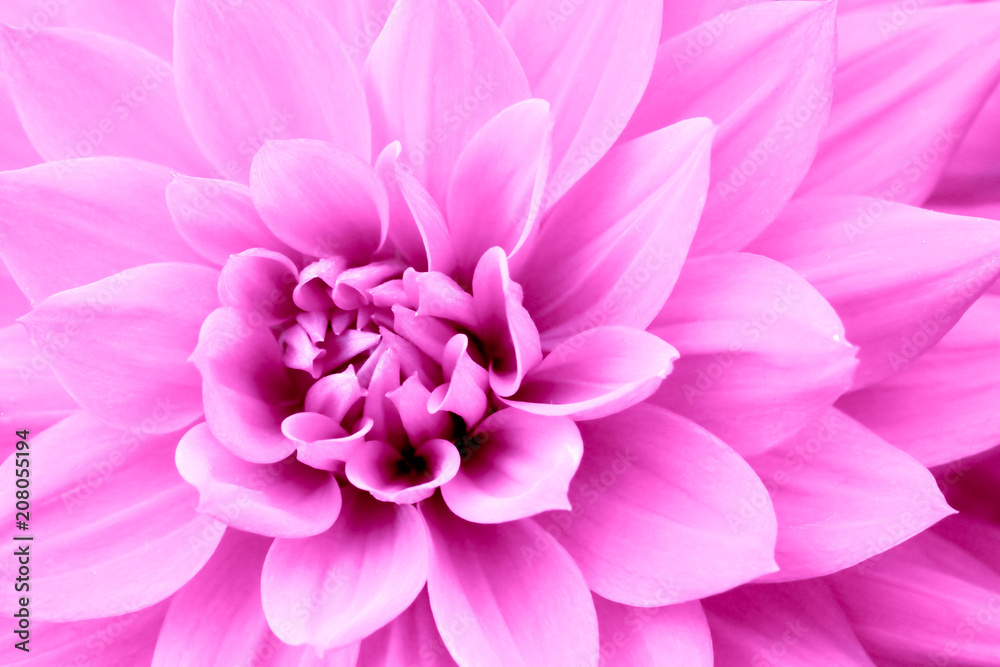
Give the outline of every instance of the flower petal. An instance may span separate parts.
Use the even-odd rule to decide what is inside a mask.
[[[577,420],[598,418],[621,411],[648,398],[670,372],[679,353],[672,346],[651,333],[627,327],[608,326],[589,329],[568,339],[559,345],[525,376],[518,391],[512,397],[503,399],[504,403],[534,414],[553,416],[571,416]]]
[[[407,609],[394,620],[362,641],[356,667],[402,667],[411,663],[414,655],[414,648],[418,647],[419,658],[429,665],[436,667],[458,667],[448,651],[435,624],[426,589],[424,589]]]
[[[277,237],[300,252],[319,257],[338,255],[355,262],[368,260],[381,242],[383,229],[388,225],[388,197],[374,170],[361,160],[326,143],[308,140],[270,142],[255,155],[251,169],[251,191],[254,204],[268,227]]]
[[[7,88],[7,82],[0,82],[0,171],[19,169],[39,164],[43,161],[31,143],[22,126]]]
[[[529,98],[529,86],[517,58],[495,24],[475,0],[399,0],[368,56],[363,77],[371,110],[374,146],[383,146],[397,140],[402,142],[402,156],[398,167],[415,174],[442,209],[452,169],[461,151],[475,133],[495,114],[514,103]]]
[[[843,321],[848,340],[859,347],[859,366],[854,383],[856,389],[893,375],[940,340],[1000,272],[1000,222],[942,214],[870,198],[842,197],[794,200],[775,223],[747,249],[780,260],[803,276],[832,304]]]
[[[196,175],[206,172],[209,166],[193,139],[184,120],[174,87],[174,75],[169,63],[127,42],[94,33],[69,29],[41,30],[34,34],[5,27],[0,30],[0,54],[10,84],[9,89],[26,133],[41,156],[47,160],[77,160],[94,155],[130,157],[162,164]]]
[[[137,45],[169,62],[172,58],[174,0],[149,0],[139,3],[128,0],[74,0],[64,4],[66,19],[69,25],[114,36]]]
[[[994,158],[1000,150],[1000,88],[996,88],[986,102],[964,136],[945,168],[935,188],[932,201],[966,202],[995,199],[995,194],[1000,188],[1000,163]]]
[[[174,25],[174,58],[179,98],[198,142],[225,178],[246,182],[252,156],[268,139],[320,139],[367,162],[371,159],[370,127],[363,89],[335,31],[314,10],[310,3],[237,2],[207,3],[200,0],[177,0]]]
[[[448,228],[460,263],[459,271],[466,281],[471,277],[476,264],[485,251],[494,246],[501,247],[509,256],[519,247],[531,229],[540,209],[540,201],[549,167],[551,120],[548,102],[540,99],[531,99],[516,104],[500,112],[484,125],[469,142],[458,157],[448,187],[446,203]]]
[[[892,378],[844,396],[837,406],[896,446],[929,467],[960,459],[989,449],[1000,443],[1000,415],[995,408],[1000,398],[1000,296],[987,294],[979,298],[936,346]]]
[[[429,541],[426,525],[414,506],[378,502],[365,493],[345,489],[343,510],[337,522],[327,533],[299,540],[276,539],[265,561],[261,585],[264,611],[272,630],[283,642],[295,645],[307,643],[321,650],[346,646],[366,637],[395,618],[411,604],[424,586],[427,576]],[[301,613],[302,600],[314,599],[315,591],[331,580],[324,589],[328,594],[314,604],[314,611],[304,619]]]
[[[481,667],[532,667],[536,665],[596,664],[598,659],[598,626],[592,600],[580,571],[562,547],[530,520],[488,526],[466,522],[453,516],[437,498],[426,501],[421,507],[434,540],[428,580],[428,591],[435,622],[450,653],[459,664]]]
[[[713,639],[700,603],[695,601],[649,609],[631,607],[610,601],[595,595],[594,602],[598,615],[603,660],[601,664],[607,667],[654,667],[664,663],[694,667],[711,667],[713,663]]]
[[[5,434],[24,429],[34,433],[38,433],[78,410],[79,406],[65,391],[52,371],[45,353],[51,354],[53,349],[45,345],[40,352],[34,348],[24,327],[15,324],[0,329],[0,407],[0,428]],[[3,455],[7,453],[9,448],[3,448]]]
[[[135,266],[160,261],[181,261],[200,262],[201,258],[186,245],[175,229],[163,200],[164,189],[170,181],[170,170],[160,166],[122,158],[95,158],[72,163],[51,163],[0,175],[0,254],[15,280],[28,297],[35,303],[57,292],[87,284]]]
[[[320,533],[330,528],[338,516],[341,505],[341,494],[336,478],[327,472],[316,470],[291,458],[269,465],[254,464],[236,457],[217,441],[206,424],[202,423],[189,430],[179,443],[176,454],[177,468],[183,478],[198,489],[200,497],[199,511],[212,515],[232,527],[262,535],[291,538],[306,537]]]
[[[120,431],[107,426],[80,412],[30,440],[31,484],[30,533],[40,548],[32,549],[31,604],[32,620],[69,621],[110,616],[152,605],[174,593],[198,572],[213,552],[225,529],[222,523],[194,511],[196,492],[178,476],[173,464],[173,452],[179,433],[160,436],[141,431]],[[18,570],[13,548],[0,561],[0,568],[9,574]],[[13,503],[4,520],[8,545],[14,528]],[[14,479],[14,456],[0,466],[5,478]],[[12,613],[15,597],[9,595],[1,604],[5,615]]]
[[[838,21],[839,43],[834,103],[816,158],[798,193],[807,196],[857,194],[878,196],[905,203],[920,204],[933,188],[975,114],[1000,79],[1000,60],[992,48],[1000,38],[1000,7],[992,3],[972,4],[959,3],[950,7],[923,8],[908,14],[901,10],[902,22],[885,17],[881,9],[842,15]],[[941,67],[962,75],[940,78]]]
[[[501,523],[521,519],[549,510],[571,508],[567,495],[569,484],[579,465],[584,447],[578,430],[570,419],[562,417],[543,417],[509,408],[497,411],[482,421],[471,436],[456,443],[464,463],[454,478],[442,487],[442,496],[451,511],[464,520],[479,523]]]
[[[706,116],[718,125],[711,156],[711,182],[705,209],[691,251],[700,254],[740,249],[771,222],[791,196],[809,168],[829,112],[833,71],[836,62],[835,2],[764,2],[727,12],[661,44],[650,84],[622,137],[626,140],[690,117]],[[745,4],[729,2],[726,9]]]
[[[525,304],[550,348],[579,331],[609,323],[645,329],[666,300],[680,271],[703,206],[708,179],[708,156],[713,129],[705,118],[685,121],[616,147],[568,193],[546,217],[538,233],[512,261],[513,278],[524,287]]]
[[[184,427],[203,413],[197,369],[187,361],[195,347],[201,322],[218,303],[215,291],[217,271],[202,266],[176,263],[147,265],[128,270],[101,281],[50,296],[22,319],[36,348],[46,356],[54,372],[69,394],[87,411],[112,426],[120,428],[141,427],[145,433],[164,433]]]
[[[501,28],[525,69],[533,94],[551,101],[555,120],[552,138],[553,177],[543,205],[548,208],[605,155],[615,142],[639,102],[652,70],[659,38],[663,0],[626,0],[617,2],[567,3],[556,0],[520,0],[505,17]]]
[[[651,401],[702,425],[745,456],[765,450],[793,434],[827,410],[839,396],[851,386],[856,364],[854,348],[845,342],[844,327],[834,310],[811,285],[781,263],[755,255],[734,253],[688,260],[670,299],[648,330],[676,347],[682,355]]]
[[[747,460],[765,484],[773,503],[779,526],[775,557],[781,571],[764,576],[761,581],[784,581],[822,576],[851,566],[893,547],[954,512],[947,504],[930,472],[911,457],[890,445],[841,412],[832,409],[781,446]]]

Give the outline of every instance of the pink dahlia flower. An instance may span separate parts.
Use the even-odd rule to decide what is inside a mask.
[[[165,0],[133,4],[96,0],[26,0],[1,6],[0,254],[3,258],[0,413],[10,454],[0,471],[4,485],[30,479],[30,516],[5,505],[3,576],[25,596],[0,595],[0,610],[14,621],[3,664],[88,665],[574,666],[579,665],[994,665],[1000,657],[1000,531],[994,499],[983,492],[1000,439],[998,303],[1000,231],[995,144],[1000,73],[1000,3],[662,0],[372,1]]]

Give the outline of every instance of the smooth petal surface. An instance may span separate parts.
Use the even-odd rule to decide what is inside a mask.
[[[472,435],[457,444],[464,462],[455,478],[442,487],[442,496],[451,511],[463,519],[476,523],[499,523],[516,520],[554,509],[569,509],[568,487],[582,457],[583,445],[578,428],[566,417],[543,417],[512,409],[503,409],[492,414],[481,422]]]
[[[664,663],[696,667],[709,667],[713,666],[713,641],[701,604],[696,601],[650,609],[631,607],[610,601],[595,595],[594,602],[599,619],[602,658],[601,664],[605,667],[655,667]]]
[[[371,111],[374,146],[384,146],[397,139],[403,145],[398,167],[416,175],[440,207],[444,207],[447,187],[456,159],[474,134],[500,110],[529,97],[529,86],[517,58],[495,24],[476,0],[399,0],[368,56],[363,76]]]
[[[1000,148],[1000,89],[995,89],[990,98],[986,101],[948,162],[935,188],[932,200],[960,202],[965,201],[988,201],[995,198],[995,194],[1000,188],[1000,165],[995,157]]]
[[[71,160],[100,155],[130,157],[162,164],[196,175],[206,172],[208,164],[195,144],[184,120],[174,87],[174,75],[169,63],[127,42],[93,33],[68,29],[42,30],[33,34],[4,27],[0,32],[0,56],[10,84],[9,89],[25,131],[40,155],[47,160]]]
[[[371,159],[370,126],[362,86],[332,27],[315,12],[310,3],[276,3],[252,0],[236,3],[207,3],[200,0],[178,0],[174,20],[174,59],[179,97],[194,135],[214,165],[225,178],[246,182],[254,153],[268,140],[305,138],[322,140],[367,162]]]
[[[212,515],[230,526],[262,535],[291,538],[312,536],[329,529],[337,518],[341,505],[341,494],[336,478],[324,471],[318,471],[290,458],[270,465],[253,464],[236,457],[216,440],[205,423],[193,427],[181,440],[176,451],[176,464],[181,476],[200,491],[199,511]]]
[[[31,144],[22,126],[7,88],[7,84],[4,82],[0,84],[0,171],[4,171],[23,168],[38,164],[43,161]]]
[[[284,642],[295,645],[307,643],[320,649],[343,647],[363,639],[396,617],[410,605],[424,586],[427,575],[429,542],[427,529],[416,507],[379,502],[358,491],[345,491],[342,513],[332,529],[320,535],[300,540],[276,539],[265,561],[261,583],[264,611],[270,626]],[[315,604],[315,611],[303,620],[299,605],[331,579],[336,583],[326,585],[327,596]]]
[[[539,213],[542,193],[549,167],[551,122],[550,107],[546,100],[532,99],[514,105],[500,112],[480,129],[458,157],[448,186],[446,208],[448,228],[460,263],[459,270],[466,278],[471,277],[476,264],[483,253],[493,246],[501,247],[509,256],[517,249],[530,230]]]
[[[114,36],[140,46],[168,62],[172,60],[174,0],[151,0],[139,3],[128,0],[74,0],[65,4],[65,17],[69,25]]]
[[[47,360],[67,392],[87,411],[110,425],[120,428],[141,427],[145,433],[165,433],[188,425],[203,412],[197,369],[187,361],[196,346],[200,324],[218,303],[215,288],[217,272],[206,267],[177,263],[143,265],[94,283],[50,296],[22,319],[36,349],[43,353],[54,350]]]
[[[440,500],[432,499],[420,506],[434,539],[428,582],[428,592],[435,622],[450,653],[459,664],[481,667],[532,667],[536,665],[595,664],[598,659],[598,627],[592,599],[582,576],[571,558],[555,540],[530,520],[486,526],[466,522],[453,516]]]
[[[173,465],[173,451],[179,434],[152,436],[142,431],[118,431],[80,412],[30,440],[31,480],[31,504],[30,533],[42,548],[32,549],[31,610],[32,620],[69,621],[116,615],[137,610],[163,600],[189,581],[211,556],[225,528],[212,518],[195,512],[196,492],[178,475]],[[0,562],[0,567],[12,581],[18,566],[12,548]],[[14,507],[12,503],[4,521],[8,543],[14,528]],[[7,479],[14,479],[14,457],[10,457],[0,468]],[[14,595],[2,602],[4,614],[13,614]]]
[[[845,396],[837,403],[839,407],[894,445],[910,454],[929,467],[970,456],[1000,444],[1000,416],[995,408],[1000,397],[1000,295],[986,294],[979,298],[940,342],[901,372],[882,382]]]
[[[269,143],[255,155],[251,171],[251,190],[254,204],[268,227],[277,237],[300,252],[317,257],[338,255],[355,262],[368,260],[383,239],[382,230],[388,226],[388,197],[374,170],[355,156],[320,141],[296,140]]]
[[[900,11],[902,20],[880,9],[843,15],[838,22],[840,40],[833,107],[815,161],[799,192],[802,196],[864,194],[906,203],[919,204],[929,195],[961,138],[1000,77],[1000,7],[992,3],[973,4],[959,3],[949,7],[922,8],[914,12]],[[941,67],[957,73],[954,77],[940,78]]]
[[[286,458],[296,449],[296,443],[284,435],[281,426],[285,418],[298,411],[301,399],[289,380],[278,343],[263,321],[251,321],[247,314],[232,308],[221,308],[214,311],[204,320],[192,360],[201,373],[205,414],[213,435],[231,452],[242,459],[258,463],[273,463]]]
[[[0,329],[0,429],[7,433],[23,429],[38,433],[79,409],[77,403],[67,394],[50,368],[46,353],[51,353],[55,348],[43,347],[41,351],[34,349],[23,326],[15,324]]]
[[[761,581],[784,581],[822,576],[851,566],[879,554],[912,537],[953,512],[946,502],[930,472],[911,457],[887,443],[841,412],[833,409],[777,448],[748,459],[769,492],[779,524],[775,557],[781,571],[764,576]]]
[[[570,416],[577,420],[598,418],[623,410],[648,398],[670,372],[678,354],[677,350],[656,335],[627,327],[609,326],[589,329],[562,342],[536,366],[527,373],[517,393],[510,398],[503,399],[505,403],[530,413],[552,416]]]
[[[822,414],[851,385],[856,365],[854,348],[845,342],[844,326],[833,309],[811,285],[785,266],[767,258],[748,254],[729,254],[688,260],[669,299],[648,330],[676,347],[682,356],[650,401],[697,422],[745,456],[771,448]]]
[[[549,207],[606,154],[621,133],[641,97],[653,67],[661,22],[662,0],[624,0],[620,2],[566,3],[559,0],[521,0],[506,14],[502,25],[503,31],[524,68],[534,95],[551,102],[556,123],[553,130],[552,185],[547,189],[543,207]]]
[[[644,329],[661,308],[676,281],[703,206],[708,177],[708,155],[713,129],[706,119],[692,119],[616,147],[568,193],[546,217],[538,234],[515,259],[511,275],[524,287],[525,305],[551,347],[579,331],[609,323]]]
[[[291,255],[295,252],[275,237],[267,228],[254,207],[249,190],[246,186],[229,181],[189,177],[177,174],[166,189],[167,205],[178,232],[189,245],[205,258],[222,266],[230,256],[252,248],[262,248]]]
[[[72,163],[57,162],[0,174],[0,255],[20,288],[35,303],[57,292],[87,284],[139,265],[161,261],[183,261],[198,262],[202,259],[189,248],[175,230],[164,201],[163,191],[170,181],[170,171],[161,166],[120,158],[94,158]]]
[[[731,1],[725,9],[733,9],[661,44],[648,88],[622,137],[630,139],[690,117],[705,116],[719,127],[712,146],[711,179],[705,210],[692,245],[692,253],[703,254],[739,249],[771,222],[791,196],[809,168],[829,112],[836,55],[835,32],[835,2],[764,2],[745,7]],[[684,3],[700,7],[704,3]]]
[[[557,537],[579,565],[593,591],[613,601],[640,607],[654,607],[700,598],[753,579],[776,569],[773,552],[777,527],[773,509],[762,482],[733,450],[693,423],[655,406],[642,404],[610,417],[578,424],[584,439],[584,458],[569,490],[573,511],[548,514],[537,522]]]
[[[762,586],[758,585],[744,586],[704,601],[705,612],[712,631],[718,665],[760,665],[779,664],[791,667],[841,667],[845,665],[860,667],[875,667],[863,649],[829,588],[821,581],[807,581],[787,584]]]
[[[948,215],[863,197],[800,199],[789,205],[773,225],[748,248],[786,264],[805,278],[833,305],[844,324],[848,341],[859,347],[859,365],[854,384],[857,389],[895,374],[940,340],[1000,272],[1000,222]]]
[[[424,589],[413,602],[408,609],[387,625],[362,641],[356,667],[401,667],[412,662],[415,647],[422,661],[434,667],[459,667],[448,651],[435,624],[426,589]],[[462,628],[456,628],[447,632],[460,632]]]

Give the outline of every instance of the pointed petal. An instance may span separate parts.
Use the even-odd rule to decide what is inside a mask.
[[[540,209],[540,201],[549,167],[551,120],[549,103],[540,99],[530,99],[503,110],[481,128],[458,156],[448,187],[446,204],[448,228],[460,263],[459,272],[467,281],[484,251],[494,246],[500,247],[510,256],[519,246],[532,227]]]
[[[877,10],[843,15],[838,22],[840,41],[833,108],[815,160],[799,191],[800,196],[866,194],[919,205],[931,191],[975,114],[1000,79],[1000,60],[994,47],[1000,39],[1000,6],[990,3],[958,5],[924,9],[903,15],[902,25]],[[942,66],[961,75],[939,77]]]
[[[779,260],[802,275],[831,303],[843,320],[848,340],[859,347],[859,365],[854,384],[856,389],[893,375],[939,341],[1000,272],[1000,222],[941,214],[899,204],[887,205],[877,199],[853,197],[796,200],[788,206],[777,221],[747,249]]]
[[[478,667],[531,667],[535,665],[594,664],[598,661],[598,626],[592,600],[580,571],[565,550],[531,520],[527,520],[487,526],[466,522],[453,516],[439,499],[431,499],[421,506],[434,542],[428,578],[428,592],[435,621],[449,652],[459,664],[474,664]]]
[[[444,205],[447,186],[457,157],[473,135],[495,114],[514,103],[529,97],[528,83],[517,59],[498,28],[475,0],[434,0],[427,2],[399,0],[367,57],[364,79],[371,111],[374,144],[380,147],[398,139],[402,144],[401,167],[414,174],[440,206]]]
[[[424,589],[409,607],[393,621],[368,637],[362,642],[356,667],[402,667],[412,662],[414,647],[419,647],[420,659],[435,667],[458,667],[448,651],[435,624],[426,589]]]
[[[631,607],[610,601],[595,595],[594,600],[599,620],[603,662],[608,667],[653,667],[664,662],[689,667],[711,667],[713,663],[713,641],[701,604],[696,601],[649,609]]]
[[[569,484],[579,465],[583,449],[579,431],[570,419],[562,417],[542,417],[512,409],[501,409],[483,420],[471,436],[457,443],[464,462],[454,479],[442,487],[442,496],[451,511],[467,521],[478,523],[499,523],[521,519],[549,510],[571,508],[567,495]]]
[[[845,665],[860,667],[876,667],[862,647],[828,587],[821,580],[763,586],[744,586],[704,601],[705,612],[712,631],[718,664],[747,665],[764,665],[779,664],[797,667],[841,667]]]
[[[388,225],[388,197],[374,170],[361,160],[326,143],[308,140],[270,142],[255,155],[251,170],[251,190],[254,204],[268,227],[278,238],[301,252],[318,257],[338,255],[355,262],[368,260],[380,243],[383,229]]]
[[[895,446],[907,452],[929,467],[960,459],[989,449],[1000,443],[1000,416],[994,408],[1000,398],[1000,331],[996,325],[1000,320],[1000,295],[985,294],[976,301],[942,340],[925,354],[891,378],[840,398],[837,406],[863,423]]]
[[[570,488],[571,512],[555,512],[538,522],[559,539],[580,566],[592,590],[613,601],[640,607],[655,607],[698,598],[730,588],[776,569],[773,558],[776,529],[775,514],[763,485],[747,464],[730,448],[693,423],[655,406],[642,404],[610,417],[578,424],[584,439],[584,458]]]
[[[31,615],[35,620],[68,621],[114,615],[148,606],[168,597],[194,576],[211,555],[226,528],[220,522],[195,512],[196,493],[177,473],[172,460],[178,433],[163,436],[113,429],[80,412],[29,440],[31,461],[31,535],[42,548],[32,552]],[[18,560],[10,549],[0,562],[0,570],[16,572]],[[10,527],[5,537],[9,544],[14,526],[13,503],[3,524]],[[14,456],[0,467],[6,478],[14,479]],[[4,615],[12,613],[13,595],[2,601]]]
[[[94,33],[68,29],[42,30],[32,34],[4,27],[0,32],[0,54],[10,84],[9,89],[26,133],[41,156],[47,160],[74,160],[99,155],[130,157],[166,165],[190,174],[201,174],[209,168],[188,129],[181,112],[174,86],[174,75],[169,63],[129,43]]]
[[[706,119],[692,119],[618,146],[549,212],[536,237],[513,259],[513,278],[524,287],[526,307],[551,346],[584,329],[609,323],[645,329],[665,302],[678,276],[703,206],[708,177],[708,155],[713,129]]]
[[[553,416],[571,416],[576,420],[600,418],[628,408],[648,398],[670,372],[678,354],[677,350],[656,335],[628,327],[608,326],[589,329],[568,339],[559,345],[526,375],[519,389],[512,397],[503,399],[504,403],[534,414]]]
[[[65,17],[69,25],[110,35],[133,43],[169,62],[172,58],[174,0],[154,0],[138,3],[127,0],[75,0],[64,5]]]
[[[784,581],[822,576],[849,567],[874,556],[910,538],[954,511],[947,504],[930,472],[911,457],[887,443],[841,412],[832,409],[780,446],[748,460],[765,484],[773,502],[779,525],[775,557],[781,571],[764,576],[761,581]]]
[[[615,142],[639,101],[650,76],[659,40],[662,0],[625,0],[620,2],[576,3],[557,3],[550,0],[520,0],[504,18],[502,29],[525,69],[533,94],[551,102],[555,121],[553,132],[553,176],[543,206],[548,208],[605,155]]]
[[[106,423],[119,428],[142,427],[144,433],[164,433],[184,427],[203,413],[197,369],[187,361],[195,347],[200,324],[218,302],[215,292],[217,272],[206,267],[179,263],[148,265],[131,269],[101,281],[50,296],[22,319],[36,348],[44,355],[51,345],[56,352],[47,360],[67,392],[86,410]]]
[[[366,637],[396,617],[410,605],[424,586],[427,577],[429,540],[424,521],[414,506],[378,502],[361,492],[345,490],[343,511],[332,529],[320,535],[299,540],[276,539],[265,561],[261,583],[264,611],[270,625],[281,640],[292,645],[307,643],[322,650],[349,645]],[[301,612],[302,600],[315,599],[314,592],[324,586],[329,595],[314,604],[315,610],[303,620]]]
[[[201,375],[205,415],[214,436],[228,449],[239,458],[256,463],[273,463],[284,459],[295,450],[297,444],[283,434],[281,426],[284,419],[297,410],[301,400],[288,377],[277,341],[262,320],[252,320],[247,314],[232,308],[218,308],[205,319],[198,337],[197,348],[191,358]]]
[[[18,285],[35,303],[57,292],[87,284],[135,266],[160,261],[181,261],[200,262],[201,258],[187,246],[174,228],[164,202],[164,189],[170,181],[170,173],[165,167],[119,158],[95,158],[73,163],[51,163],[0,175],[0,253]]]
[[[262,535],[291,538],[306,537],[323,532],[332,526],[340,511],[341,495],[337,481],[330,473],[315,470],[291,458],[269,465],[253,464],[235,456],[215,439],[205,423],[192,427],[180,441],[176,454],[177,468],[183,478],[198,489],[200,496],[199,511],[212,515],[232,527]]]
[[[267,228],[254,207],[248,187],[230,181],[195,178],[177,174],[166,189],[167,206],[178,232],[189,245],[204,257],[216,264],[223,265],[231,255],[253,248],[262,248],[294,256],[294,251],[275,237]]]
[[[196,139],[224,178],[246,182],[254,153],[269,139],[320,139],[367,162],[371,159],[370,127],[363,89],[335,31],[306,3],[206,3],[199,0],[176,0],[174,57],[179,98]]]
[[[297,315],[303,316],[293,302],[293,291],[298,279],[298,267],[289,259],[280,253],[255,248],[229,257],[219,277],[218,292],[222,305],[242,310],[253,319],[260,319],[269,326],[289,321]],[[323,328],[328,324],[324,314]]]
[[[835,2],[765,2],[728,12],[661,44],[648,89],[622,136],[627,140],[689,117],[706,116],[718,125],[711,156],[711,178],[705,210],[691,252],[701,254],[740,249],[771,222],[799,185],[815,155],[819,136],[829,113],[835,57]]]
[[[648,331],[673,344],[682,356],[650,401],[697,422],[746,457],[774,446],[826,411],[851,384],[856,366],[855,349],[845,342],[844,327],[834,310],[812,286],[781,263],[755,255],[736,253],[688,260],[673,293]]]
[[[32,346],[26,330],[21,325],[15,324],[0,329],[0,407],[0,429],[7,433],[23,429],[38,433],[78,410],[79,406],[65,391],[52,371],[45,353],[51,354],[54,349],[45,345],[40,352]]]

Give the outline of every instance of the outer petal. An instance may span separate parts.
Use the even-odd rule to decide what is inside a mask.
[[[213,557],[199,574],[173,598],[156,646],[152,667],[171,667],[195,664],[206,667],[231,667],[235,665],[251,665],[258,667],[354,667],[358,648],[354,646],[328,653],[321,660],[310,646],[287,646],[271,631],[263,614],[261,599],[261,575],[263,564],[272,540],[232,530],[227,532]],[[311,600],[332,590],[341,581],[330,579],[303,601],[303,612],[309,613]]]
[[[269,139],[309,138],[323,140],[368,162],[371,157],[370,127],[362,86],[334,31],[307,3],[278,3],[250,0],[239,2],[210,3],[199,0],[177,0],[174,27],[174,55],[180,100],[197,141],[227,179],[246,181],[252,156]]]
[[[713,641],[701,604],[697,601],[649,609],[625,606],[594,595],[600,629],[602,664],[606,667],[655,667],[664,663],[694,667],[709,667],[713,665]]]
[[[651,333],[626,327],[609,326],[589,329],[568,339],[559,345],[539,364],[528,372],[516,394],[503,400],[506,404],[534,414],[554,416],[571,416],[578,420],[598,418],[623,410],[644,400],[656,390],[662,380],[670,373],[678,352],[670,345]]]
[[[377,502],[363,492],[345,490],[343,511],[332,529],[320,535],[300,540],[276,539],[265,561],[261,586],[265,614],[272,629],[282,641],[295,645],[307,643],[322,650],[350,645],[366,637],[396,617],[410,605],[424,586],[427,575],[429,547],[427,529],[421,516],[413,506]],[[301,606],[325,581],[336,581],[325,598],[316,601],[314,613],[302,619]]]
[[[319,141],[298,140],[269,143],[254,156],[251,172],[251,190],[254,204],[268,227],[277,237],[299,251],[317,257],[338,255],[355,262],[368,260],[381,242],[383,229],[388,225],[389,204],[387,195],[374,170],[355,156]]]
[[[77,404],[64,390],[50,368],[46,353],[53,354],[54,347],[44,346],[41,351],[34,349],[25,330],[21,325],[12,325],[0,329],[0,407],[0,432],[9,433],[24,429],[36,434],[79,409]],[[1,450],[5,453],[9,451],[8,447]]]
[[[101,281],[51,296],[22,319],[35,346],[43,355],[52,348],[56,352],[48,359],[54,372],[69,394],[86,410],[108,424],[119,428],[140,427],[147,433],[165,433],[188,425],[203,412],[197,370],[187,360],[195,347],[201,322],[217,304],[215,289],[217,272],[206,267],[178,263],[148,265],[128,270]]]
[[[7,88],[7,82],[0,82],[0,171],[18,169],[38,164],[43,161],[36,151],[25,133]]]
[[[417,176],[442,208],[450,176],[458,155],[474,134],[497,112],[529,96],[528,82],[514,53],[485,11],[475,0],[399,0],[366,61],[364,79],[371,109],[374,144],[380,147],[397,140],[402,142],[401,167]]]
[[[862,647],[828,587],[821,581],[806,581],[790,584],[759,586],[744,586],[704,601],[705,610],[712,633],[719,665],[764,665],[779,664],[791,667],[875,667]]]
[[[849,567],[874,556],[913,536],[953,512],[939,490],[933,476],[914,459],[883,441],[849,417],[836,410],[832,410],[779,447],[749,459],[750,464],[764,482],[773,502],[779,525],[775,557],[781,570],[763,577],[763,581],[783,581],[821,576]]]
[[[36,35],[3,27],[0,31],[0,56],[11,83],[9,89],[25,130],[40,155],[47,160],[73,160],[94,155],[133,157],[163,164],[198,175],[209,168],[185,124],[174,87],[173,71],[168,63],[129,43],[93,33],[73,30],[41,30]]]
[[[458,667],[447,649],[435,624],[426,589],[421,592],[408,609],[387,625],[371,635],[362,642],[357,667],[402,667],[411,663],[415,652],[423,662],[434,667]],[[462,632],[462,628],[447,629],[448,633]]]
[[[1000,415],[995,408],[1000,398],[1000,295],[985,294],[973,304],[954,328],[935,346],[906,369],[889,379],[843,397],[837,405],[893,444],[917,458],[926,466],[935,466],[985,451],[1000,443]]]
[[[933,200],[959,202],[995,199],[1000,187],[1000,161],[995,160],[1000,148],[1000,88],[996,88],[969,128],[946,167],[934,191]]]
[[[537,416],[514,409],[502,409],[485,418],[472,435],[457,444],[464,462],[455,478],[442,487],[442,496],[451,511],[465,520],[477,523],[499,523],[521,519],[550,509],[570,509],[567,493],[570,481],[578,468],[584,447],[578,430],[569,418]]]
[[[662,0],[624,0],[617,2],[567,3],[559,0],[521,0],[505,17],[502,26],[504,33],[525,69],[533,94],[551,102],[556,121],[553,133],[553,177],[542,206],[549,207],[612,147],[639,102],[650,76],[659,40]]]
[[[291,458],[267,466],[247,462],[233,455],[214,438],[206,424],[199,424],[191,429],[181,440],[176,453],[176,465],[183,478],[199,490],[200,497],[199,510],[222,520],[230,526],[258,534],[279,537],[305,537],[323,532],[332,526],[340,511],[341,495],[337,480],[329,473],[313,469]]]
[[[580,331],[607,323],[644,329],[662,307],[678,275],[703,206],[708,174],[708,153],[713,129],[705,119],[691,119],[617,147],[548,213],[539,233],[514,261],[513,278],[524,286],[525,304],[550,347]]]
[[[598,631],[596,613],[584,580],[572,559],[560,545],[530,520],[486,526],[466,522],[454,517],[440,501],[432,499],[421,505],[434,541],[428,583],[428,592],[435,621],[449,651],[459,664],[480,667],[532,667],[536,665],[596,664],[598,657]]]
[[[1000,7],[993,3],[959,4],[949,7],[925,8],[903,15],[903,22],[878,10],[843,15],[838,22],[840,42],[833,108],[816,159],[799,191],[806,195],[866,194],[919,205],[931,191],[974,116],[1000,78]],[[943,78],[939,76],[942,67],[961,75]]]
[[[129,0],[74,0],[65,4],[65,18],[70,25],[118,37],[138,45],[169,62],[172,58],[173,35],[172,31],[174,0],[149,0],[145,2],[133,2]]]
[[[643,404],[607,418],[578,424],[584,439],[584,459],[569,489],[573,511],[553,513],[538,521],[564,545],[581,568],[592,590],[613,601],[640,607],[660,606],[703,597],[776,570],[773,558],[776,529],[775,514],[763,485],[745,462],[727,446],[696,425],[661,408]]]
[[[175,230],[164,202],[163,190],[170,181],[170,172],[161,166],[120,158],[94,158],[72,163],[53,163],[0,174],[0,254],[15,280],[28,297],[37,302],[54,293],[105,278],[125,269],[157,261],[200,261],[200,257],[189,248]]]
[[[934,664],[956,664],[986,667],[996,663],[1000,632],[995,620],[1000,610],[1000,575],[961,549],[930,532],[926,532],[877,558],[831,577],[830,582],[855,631],[868,653],[880,664],[893,665]]]
[[[704,213],[691,249],[695,254],[740,249],[772,220],[788,200],[809,168],[830,108],[831,83],[836,56],[834,31],[835,9],[834,2],[764,2],[727,13],[661,44],[647,92],[622,136],[625,140],[693,116],[706,116],[718,125],[711,158],[712,178]],[[728,8],[743,4],[730,2]]]
[[[887,206],[879,200],[859,197],[799,199],[788,206],[777,221],[747,249],[771,256],[799,272],[832,304],[843,320],[848,340],[859,347],[859,368],[854,380],[856,389],[893,375],[940,340],[1000,272],[1000,222],[940,214],[899,204]]]
[[[811,285],[785,266],[763,257],[747,254],[728,254],[687,261],[673,293],[649,330],[676,347],[682,356],[651,401],[699,423],[746,456],[776,445],[827,410],[838,397],[850,387],[856,366],[855,351],[845,340],[844,327],[834,310]]]
[[[108,616],[145,607],[166,598],[194,576],[212,554],[224,530],[224,525],[194,511],[195,491],[179,477],[172,463],[177,434],[162,436],[112,429],[79,412],[30,440],[31,490],[30,532],[32,537],[31,612],[33,620],[67,621]],[[7,579],[13,581],[18,562],[11,549],[0,563]],[[14,528],[14,504],[4,518],[8,545]],[[14,479],[14,457],[9,458],[0,469],[7,479]],[[15,597],[10,595],[2,602],[5,615],[12,613]]]

